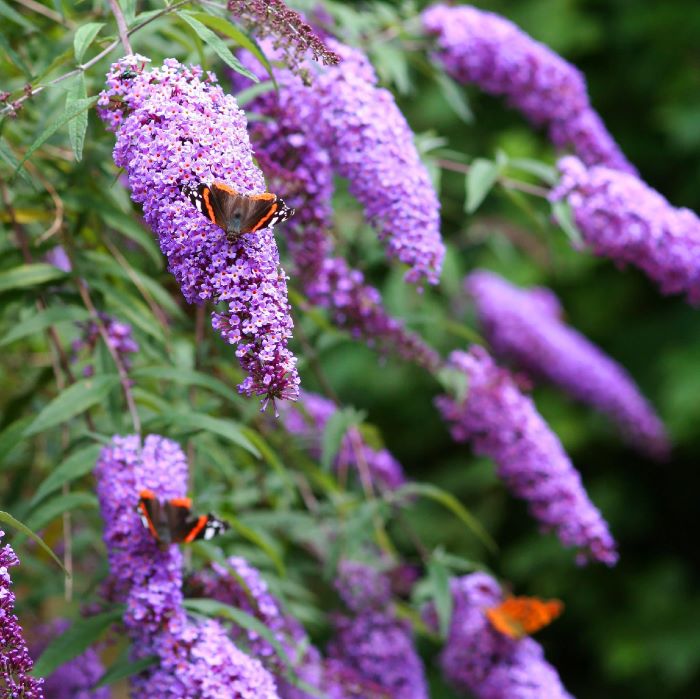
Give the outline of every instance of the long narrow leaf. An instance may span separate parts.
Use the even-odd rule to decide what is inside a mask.
[[[0,521],[13,527],[26,535],[36,542],[56,563],[64,572],[67,576],[71,577],[59,559],[48,545],[34,531],[5,511],[0,511]]]

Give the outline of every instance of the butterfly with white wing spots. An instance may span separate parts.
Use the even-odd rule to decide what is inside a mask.
[[[178,498],[162,501],[158,499],[152,491],[145,489],[140,492],[137,511],[144,526],[156,540],[161,549],[165,549],[169,545],[175,543],[188,543],[198,539],[209,540],[229,529],[229,524],[211,514],[193,515],[191,511],[191,498]]]
[[[254,195],[243,195],[222,182],[214,182],[210,184],[202,182],[196,184],[188,184],[183,186],[182,190],[197,210],[211,222],[223,229],[232,241],[247,233],[252,233],[267,227],[272,227],[295,214],[295,209],[288,207],[281,198],[270,192]]]

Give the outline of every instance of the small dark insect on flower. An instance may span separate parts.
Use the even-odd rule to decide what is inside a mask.
[[[228,8],[248,30],[254,32],[258,38],[272,37],[275,48],[283,52],[285,62],[292,71],[302,73],[300,65],[310,51],[313,59],[326,65],[334,65],[339,63],[341,59],[336,53],[328,48],[310,25],[305,22],[299,13],[287,7],[282,0],[229,0]]]

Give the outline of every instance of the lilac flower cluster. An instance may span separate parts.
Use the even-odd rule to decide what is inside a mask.
[[[566,157],[559,161],[558,166],[562,176],[559,184],[549,195],[553,201],[565,199],[571,207],[574,219],[585,241],[597,255],[607,257],[621,264],[631,264],[643,270],[660,288],[664,294],[687,293],[690,303],[700,303],[700,218],[687,208],[673,208],[666,199],[635,176],[602,166],[587,168],[576,157]]]
[[[656,458],[662,458],[668,454],[668,444],[663,425],[625,370],[577,331],[567,326],[562,320],[558,301],[551,291],[542,288],[518,289],[496,274],[481,270],[470,274],[466,280],[465,287],[475,301],[478,316],[486,337],[498,357],[512,361],[518,369],[523,369],[534,376],[547,379],[575,397],[607,414],[618,423],[634,444]]]
[[[350,466],[356,469],[366,465],[367,470],[372,479],[379,487],[389,490],[395,490],[402,486],[406,481],[402,466],[387,449],[375,449],[368,445],[356,434],[354,440],[352,435],[346,434],[342,440],[340,449],[334,465],[335,469],[340,471]],[[304,391],[298,405],[286,406],[281,414],[285,428],[292,434],[303,437],[313,458],[319,458],[321,453],[321,443],[323,432],[328,421],[337,409],[332,401],[316,394]]]
[[[283,114],[296,115],[290,125],[297,132],[285,147],[297,147],[296,142],[305,140],[326,153],[332,170],[349,181],[350,192],[362,204],[366,216],[388,248],[388,254],[411,266],[405,278],[412,282],[437,283],[444,255],[444,247],[440,235],[439,201],[413,141],[413,134],[390,93],[376,86],[377,78],[367,58],[358,50],[329,39],[327,43],[343,60],[340,64],[317,71],[312,86],[308,87],[291,71],[284,69],[274,70],[279,87]],[[243,56],[247,66],[262,77],[263,69],[251,56]],[[269,43],[264,45],[267,54],[275,54]],[[270,107],[270,95],[260,105]],[[320,173],[320,179],[327,178],[327,173]]]
[[[166,699],[181,699],[194,696],[205,698],[236,696],[242,699],[278,699],[274,681],[258,660],[249,657],[236,648],[219,623],[212,620],[196,623],[188,620],[182,604],[182,555],[174,545],[162,551],[152,536],[143,526],[136,511],[140,489],[150,489],[161,499],[185,497],[187,482],[187,466],[183,452],[176,443],[155,435],[147,436],[142,447],[138,436],[116,437],[102,451],[95,469],[99,502],[105,525],[104,537],[108,552],[111,574],[117,581],[114,588],[126,604],[124,623],[133,642],[134,660],[151,655],[158,656],[159,663],[132,678],[133,697],[140,699],[156,696]]]
[[[539,414],[532,400],[521,393],[511,375],[497,366],[484,348],[474,347],[468,352],[455,351],[450,355],[447,366],[464,374],[467,380],[468,394],[462,403],[447,395],[437,397],[436,403],[444,419],[450,426],[453,438],[458,441],[471,441],[475,452],[492,458],[497,464],[499,476],[513,493],[528,502],[530,511],[545,531],[554,530],[564,545],[578,547],[580,562],[590,558],[611,565],[618,560],[614,542],[600,513],[590,501],[582,485],[580,476],[566,454],[559,440]]]
[[[139,351],[139,346],[133,338],[131,325],[119,321],[115,318],[105,313],[99,313],[100,320],[106,332],[109,344],[117,355],[127,371],[131,365],[129,355]],[[89,356],[93,353],[100,337],[100,329],[97,322],[91,321],[78,324],[82,331],[82,336],[73,342],[72,346],[74,362],[81,351],[85,351]],[[91,376],[94,372],[94,367],[89,364],[82,369],[85,376]]]
[[[450,7],[446,5],[435,5],[422,12],[424,30],[437,38],[436,56],[450,75],[463,84],[475,84],[487,93],[504,96],[535,125],[547,125],[552,142],[559,147],[571,146],[587,164],[602,164],[628,172],[636,172],[635,168],[628,162],[596,113],[591,107],[584,78],[578,70],[546,46],[527,35],[514,24],[501,16],[469,6]]]
[[[82,654],[58,667],[44,682],[44,694],[51,699],[111,699],[112,695],[110,687],[103,687],[96,689],[92,689],[104,673],[104,667],[96,650],[91,647]],[[31,649],[36,658],[51,638],[57,637],[67,630],[69,623],[65,620],[57,620],[42,630],[42,642]]]
[[[301,681],[330,699],[392,699],[383,687],[365,678],[347,664],[335,659],[324,658],[319,651],[309,640],[301,624],[284,611],[280,603],[270,592],[267,585],[257,570],[240,557],[230,557],[225,566],[214,563],[209,569],[194,575],[189,584],[195,595],[214,599],[237,607],[256,617],[270,630],[291,661],[294,672]],[[240,628],[234,624],[231,630],[231,635],[237,643],[245,643],[250,653],[260,658],[267,668],[276,675],[278,693],[281,699],[315,699],[315,695],[283,678],[284,668],[272,645],[253,631]]]
[[[218,180],[247,195],[264,191],[263,175],[253,163],[245,116],[233,99],[214,83],[215,77],[209,73],[204,80],[200,67],[188,68],[169,58],[160,68],[144,71],[146,59],[131,55],[112,65],[107,81],[108,88],[101,93],[98,104],[101,117],[118,136],[113,156],[117,165],[126,169],[133,201],[143,204],[144,220],[157,232],[161,248],[188,302],[208,301],[225,305],[226,310],[214,313],[212,324],[228,343],[238,345],[236,353],[247,376],[238,389],[244,395],[261,395],[268,399],[297,399],[299,381],[295,359],[286,346],[292,331],[284,272],[280,268],[277,248],[271,229],[266,229],[230,242],[224,231],[201,215],[182,193],[181,188],[189,183]]]
[[[397,619],[390,606],[390,584],[387,578],[369,566],[351,561],[344,561],[340,567],[336,587],[351,614],[334,616],[334,634],[328,648],[329,656],[345,663],[364,677],[386,689],[391,699],[425,699],[429,696],[422,662],[415,648],[410,625],[407,621]]]
[[[8,569],[19,565],[19,559],[10,545],[6,544],[0,548],[0,686],[8,693],[4,696],[28,699],[44,699],[43,680],[28,676],[34,666],[18,620],[14,612],[15,596],[11,588],[12,583]],[[0,529],[0,541],[6,534]]]
[[[484,613],[485,609],[498,605],[502,600],[502,593],[499,585],[492,577],[484,573],[474,573],[450,581],[453,604],[452,616],[440,663],[445,677],[457,690],[470,693],[478,699],[571,699],[571,695],[564,688],[555,669],[546,662],[541,646],[531,638],[514,640],[494,630]],[[437,630],[437,616],[434,606],[430,605],[424,612],[427,623]]]

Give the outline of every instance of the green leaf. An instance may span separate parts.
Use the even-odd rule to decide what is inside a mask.
[[[574,246],[580,248],[584,246],[584,240],[574,221],[572,212],[568,203],[563,200],[552,202],[552,215]]]
[[[551,186],[556,184],[558,177],[556,168],[548,164],[538,160],[526,158],[517,158],[508,160],[508,165],[512,167],[529,173],[534,175]]]
[[[41,504],[30,513],[27,526],[36,530],[42,529],[64,513],[79,508],[97,509],[98,505],[97,497],[94,494],[85,492],[72,492],[65,494],[60,494],[53,498]]]
[[[50,124],[26,151],[18,167],[21,167],[31,156],[42,145],[57,131],[68,122],[75,118],[80,114],[92,107],[97,102],[98,96],[87,99],[77,100],[71,104],[70,109],[66,108],[62,114],[50,122]]]
[[[260,82],[254,74],[244,67],[241,63],[232,53],[220,37],[213,32],[193,15],[186,12],[177,12],[177,15],[187,23],[205,43],[211,47],[221,60],[234,70],[239,73],[247,77],[255,82]]]
[[[78,64],[81,64],[84,54],[87,49],[97,36],[105,23],[96,23],[92,22],[79,26],[75,33],[73,42],[75,57]]]
[[[60,279],[65,277],[66,273],[51,264],[41,263],[36,263],[19,266],[0,273],[0,292],[36,286]]]
[[[216,378],[198,371],[181,367],[165,366],[153,366],[136,369],[131,372],[131,376],[135,379],[155,379],[169,381],[188,386],[195,386],[209,390],[225,399],[230,400],[236,396],[235,392],[232,388]]]
[[[77,116],[68,123],[69,134],[69,138],[77,163],[82,159],[83,148],[88,124],[88,115],[86,110],[76,115]],[[66,110],[70,110],[75,103],[84,101],[87,97],[87,91],[85,77],[84,73],[80,73],[73,82],[66,98]]]
[[[427,566],[428,577],[432,590],[432,594],[438,618],[440,633],[441,638],[446,638],[448,632],[451,619],[453,602],[450,587],[450,576],[447,567],[433,555]]]
[[[23,74],[28,82],[32,77],[32,72],[23,59],[13,48],[4,35],[0,31],[0,46],[6,53],[9,59]]]
[[[101,208],[99,213],[101,217],[105,222],[109,226],[135,242],[144,250],[160,269],[163,263],[163,257],[158,246],[154,240],[154,236],[130,216],[116,209],[110,208]]]
[[[187,432],[203,430],[220,436],[243,448],[257,458],[261,457],[260,452],[243,433],[241,425],[235,421],[212,417],[201,413],[189,412],[187,413],[172,413],[162,416],[166,422],[182,429]]]
[[[419,495],[430,499],[442,505],[460,519],[482,542],[490,551],[495,552],[497,547],[494,541],[475,517],[450,493],[432,484],[426,483],[412,482],[406,484],[393,493],[393,497],[401,501],[406,496]]]
[[[498,179],[499,172],[497,164],[489,160],[477,158],[472,163],[465,179],[466,187],[466,194],[465,209],[467,213],[472,214],[477,210]]]
[[[89,617],[76,619],[70,628],[56,637],[50,642],[36,662],[31,674],[36,677],[48,676],[57,668],[81,654],[101,637],[106,629],[121,618],[123,610],[119,609]]]
[[[39,414],[25,432],[23,436],[28,437],[65,422],[104,400],[110,392],[119,382],[119,376],[110,374],[93,377],[81,380],[66,389],[41,410]]]
[[[286,577],[285,567],[279,552],[272,543],[263,535],[259,532],[243,523],[238,519],[227,514],[226,520],[230,525],[239,535],[252,543],[266,553],[273,563],[278,572],[281,577]]]
[[[71,454],[54,469],[40,485],[29,504],[33,506],[48,495],[65,484],[92,471],[102,447],[97,444],[86,447]]]
[[[347,407],[338,410],[330,417],[323,431],[322,440],[321,465],[323,469],[330,470],[332,463],[340,449],[343,438],[351,427],[357,426],[362,423],[366,416],[365,412],[357,410],[351,407]]]
[[[30,31],[35,31],[36,27],[32,24],[22,15],[15,10],[3,0],[0,0],[0,15]]]
[[[124,14],[124,18],[128,27],[130,27],[134,22],[136,15],[136,0],[119,0],[119,4],[122,9]]]
[[[190,16],[195,18],[204,24],[218,31],[222,34],[229,37],[240,46],[250,52],[264,67],[267,71],[276,89],[276,83],[271,64],[256,42],[238,27],[225,18],[213,16],[203,12],[189,12]]]
[[[131,660],[128,653],[116,660],[111,666],[101,677],[92,689],[95,690],[108,685],[137,674],[150,667],[159,663],[159,657],[155,655],[150,655],[135,661]]]
[[[23,434],[26,428],[33,420],[33,416],[26,416],[15,421],[6,427],[0,434],[0,463],[4,462],[6,458],[20,442]]]
[[[451,78],[441,71],[436,74],[436,79],[439,87],[446,101],[460,119],[466,123],[473,123],[474,117],[472,112],[464,90]]]
[[[468,378],[464,372],[454,368],[444,366],[437,372],[436,377],[443,387],[446,392],[459,404],[463,403],[466,399],[468,394]]]
[[[45,543],[41,537],[34,533],[31,529],[8,513],[0,510],[0,521],[13,527],[26,535],[35,541],[57,564],[64,572],[66,576],[70,577],[70,575],[61,562],[49,546]]]
[[[79,322],[87,320],[91,315],[83,308],[75,306],[63,306],[61,307],[50,307],[46,310],[38,313],[28,319],[23,320],[10,330],[0,341],[0,346],[3,346],[45,330],[52,326],[67,322]]]
[[[17,159],[7,143],[5,142],[4,138],[0,137],[0,158],[12,168],[13,172],[17,172],[17,168],[19,167],[19,160]],[[19,170],[19,174],[26,183],[29,184],[36,189],[34,183],[25,170]]]

